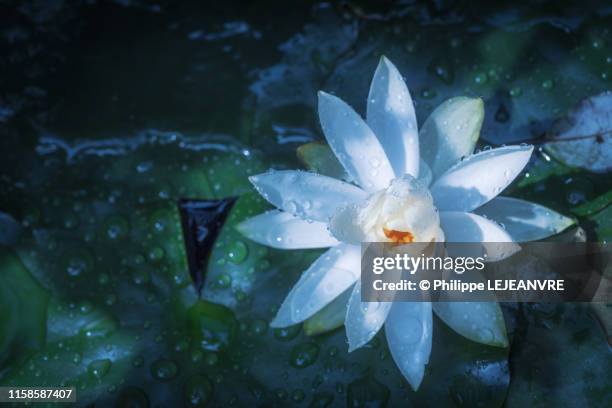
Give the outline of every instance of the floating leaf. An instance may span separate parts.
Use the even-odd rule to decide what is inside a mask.
[[[602,210],[612,203],[612,190],[609,191],[594,199],[577,207],[572,210],[576,215],[581,216],[587,216],[592,215]]]
[[[607,91],[583,100],[578,104],[564,117],[556,121],[549,132],[548,136],[550,140],[545,146],[546,150],[561,161],[569,166],[583,168],[595,172],[605,172],[612,169],[612,92]]]
[[[539,304],[522,304],[520,313],[524,322],[521,328],[516,332],[511,346],[510,361],[513,376],[505,406],[609,406],[612,381],[610,374],[610,350],[607,342],[600,333],[596,322],[589,315],[587,306],[582,304]],[[545,376],[535,373],[546,373]]]
[[[500,305],[496,302],[434,302],[433,308],[439,318],[443,320],[446,324],[458,333],[473,341],[497,347],[507,347],[508,345],[505,323]]]
[[[0,211],[0,245],[10,245],[16,242],[20,235],[22,229],[20,225],[9,214]]]
[[[592,221],[592,226],[597,236],[598,241],[605,242],[610,242],[612,239],[612,206],[608,205],[605,209],[590,217],[589,221]]]
[[[334,178],[347,180],[348,176],[346,172],[327,144],[316,142],[311,142],[298,147],[297,152],[298,157],[305,165],[309,170]]]
[[[16,367],[26,357],[44,344],[46,336],[46,318],[48,298],[48,294],[32,276],[20,260],[12,251],[0,246],[0,313],[1,317],[0,322],[0,379],[12,368]]]
[[[191,336],[203,349],[211,351],[219,351],[230,346],[237,334],[237,322],[232,311],[224,306],[202,300],[197,302],[188,310],[187,315],[188,326]]]
[[[135,336],[125,331],[118,330],[118,326],[111,316],[94,306],[86,310],[75,312],[73,304],[61,302],[56,299],[50,299],[47,324],[48,328],[48,340],[42,349],[31,356],[25,363],[28,369],[17,371],[3,379],[3,385],[21,386],[25,384],[36,384],[44,387],[59,386],[76,387],[79,401],[84,404],[97,399],[102,399],[109,388],[118,383],[133,369],[133,363],[138,351]]]
[[[367,375],[352,382],[348,385],[347,402],[347,406],[352,407],[386,407],[389,398],[390,392],[388,388],[371,375]]]
[[[588,305],[601,327],[607,339],[609,345],[612,346],[612,308],[610,303],[597,302],[593,302]],[[604,272],[604,276],[597,291],[594,296],[595,299],[599,298],[604,301],[608,299],[612,278],[612,270],[608,269]]]

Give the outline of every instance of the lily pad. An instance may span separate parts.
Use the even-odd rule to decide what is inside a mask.
[[[347,180],[348,176],[340,163],[327,144],[313,142],[299,146],[297,150],[298,157],[307,168],[312,171],[321,174],[334,178]]]
[[[49,306],[49,315],[47,323],[48,333],[48,340],[42,349],[32,356],[22,368],[5,378],[3,383],[9,385],[36,384],[40,386],[75,386],[79,401],[91,401],[108,392],[110,384],[117,384],[132,368],[132,362],[137,354],[136,343],[133,335],[118,330],[117,323],[101,310],[89,306],[78,309],[74,304],[64,303],[52,300]]]
[[[0,211],[0,245],[11,245],[15,243],[18,239],[21,233],[22,228],[16,220],[8,214]]]
[[[0,245],[0,313],[3,317],[0,321],[0,379],[4,378],[7,374],[14,370],[31,354],[43,346],[46,338],[46,331],[47,305],[49,297],[47,292],[32,276],[14,252]]]
[[[606,172],[612,170],[612,92],[605,92],[586,99],[578,104],[564,117],[555,122],[549,133],[550,141],[546,143],[545,148],[552,155],[569,166],[583,168],[595,172]]]
[[[574,404],[582,406],[600,406],[608,404],[612,385],[608,372],[612,368],[609,347],[599,330],[595,321],[589,316],[585,305],[574,304],[554,305],[525,305],[521,307],[525,325],[513,340],[510,362],[514,374],[511,382],[506,405],[511,406],[543,406],[553,404],[565,405],[570,401]],[[535,375],[539,372],[546,372],[547,376]],[[559,359],[559,354],[563,354],[563,360]]]

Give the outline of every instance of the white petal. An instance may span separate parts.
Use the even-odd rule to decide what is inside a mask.
[[[282,212],[277,210],[272,210],[246,220],[237,225],[237,230],[250,239],[261,244],[275,248],[284,249],[322,248],[334,246],[340,243],[329,233],[326,223],[314,221],[307,221],[286,212]]]
[[[430,185],[433,179],[433,175],[431,170],[430,168],[425,161],[421,159],[420,162],[419,171],[419,175],[418,179],[423,182],[426,186]]]
[[[281,306],[275,318],[271,323],[271,327],[287,327],[305,320],[320,310],[343,292],[359,278],[360,272],[361,251],[359,246],[341,244],[324,252],[303,274],[298,283],[294,286]]]
[[[359,212],[361,207],[354,205],[339,208],[329,220],[329,231],[334,237],[340,241],[355,245],[359,245],[366,240],[365,235],[358,223]]]
[[[504,225],[506,230],[516,242],[522,242],[542,239],[560,232],[574,224],[573,220],[543,206],[530,202],[514,198],[506,197],[496,197],[485,205],[476,210],[476,212]]]
[[[433,304],[433,311],[450,327],[455,331],[465,337],[473,341],[499,347],[508,347],[508,342],[505,324],[501,308],[497,302],[437,302]]]
[[[431,352],[432,338],[432,307],[430,302],[394,302],[385,324],[385,331],[390,351],[394,361],[414,390],[418,390],[424,375],[425,365],[428,364]]]
[[[470,213],[460,212],[440,212],[440,224],[444,232],[446,241],[449,242],[513,242],[511,236],[500,226],[494,222],[478,215]]]
[[[345,321],[348,302],[353,289],[350,287],[319,311],[305,321],[303,325],[304,334],[311,336],[328,332],[337,328],[343,325]]]
[[[463,160],[448,170],[434,182],[431,188],[431,192],[438,209],[450,211],[470,211],[484,204],[496,196],[512,182],[529,161],[533,148],[532,146],[508,146],[481,152]]]
[[[418,178],[419,166],[419,150],[417,121],[411,96],[401,75],[397,69],[384,55],[380,61],[371,83],[367,106],[367,123],[379,140],[393,168],[396,178],[407,173]]]
[[[519,246],[513,243],[512,237],[500,226],[494,222],[478,215],[470,213],[458,212],[440,212],[440,225],[444,232],[446,241],[450,243],[468,243],[472,242],[477,243],[484,243],[481,248],[467,248],[463,246],[459,247],[450,245],[446,248],[450,256],[484,256],[476,251],[485,250],[488,261],[497,261],[508,257],[520,250]],[[467,251],[474,251],[474,253],[467,253]],[[460,254],[455,252],[460,250]]]
[[[363,201],[367,195],[364,191],[353,185],[323,175],[302,171],[284,170],[282,171],[272,171],[254,176],[249,178],[259,193],[267,200],[278,208],[303,218],[326,222],[337,208],[351,203]]]
[[[394,173],[390,163],[380,143],[370,128],[354,110],[339,98],[324,92],[320,91],[318,108],[320,122],[328,143],[335,154],[352,179],[365,189],[369,191],[375,191],[384,188],[394,177]]]
[[[455,97],[444,102],[434,110],[424,123],[420,131],[421,156],[431,167],[434,179],[438,177],[463,157],[471,155],[477,142],[484,117],[484,106],[481,98]]]
[[[393,303],[391,302],[362,302],[361,297],[361,285],[359,280],[353,290],[348,305],[345,322],[345,329],[349,344],[349,353],[361,347],[370,341],[378,332],[384,323]]]

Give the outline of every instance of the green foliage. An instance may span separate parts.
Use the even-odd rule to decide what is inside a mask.
[[[14,252],[0,245],[0,316],[3,316],[0,320],[0,378],[20,366],[29,355],[45,343],[46,335],[47,306],[49,295],[35,280]]]

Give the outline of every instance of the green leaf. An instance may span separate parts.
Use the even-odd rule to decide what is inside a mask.
[[[439,318],[443,320],[446,324],[458,333],[472,341],[497,347],[508,347],[508,342],[504,318],[499,303],[495,302],[433,302],[433,308]]]
[[[391,393],[388,388],[371,375],[367,375],[350,383],[348,387],[347,400],[347,406],[354,407],[386,407]]]
[[[301,162],[311,171],[334,178],[348,180],[348,175],[340,163],[327,144],[319,143],[309,143],[299,146],[297,149],[297,155]]]
[[[603,406],[608,405],[612,380],[608,374],[610,369],[610,352],[608,343],[601,334],[596,322],[589,316],[587,305],[575,304],[531,304],[522,304],[520,310],[521,318],[529,322],[518,330],[513,341],[510,361],[513,377],[506,402],[506,406],[541,406],[574,404],[578,406]],[[547,373],[545,379],[535,373]]]
[[[192,305],[187,312],[187,316],[188,325],[192,339],[196,341],[203,349],[211,351],[218,351],[228,348],[236,338],[238,326],[237,322],[232,311],[224,306],[201,300]]]
[[[612,239],[612,206],[608,205],[605,209],[601,211],[589,218],[593,223],[593,227],[595,232],[597,236],[598,241],[605,242],[610,242]]]
[[[108,313],[86,302],[76,305],[72,303],[65,303],[52,299],[49,305],[48,330],[48,340],[42,349],[31,357],[25,364],[28,368],[16,371],[4,380],[4,384],[15,386],[26,384],[36,384],[40,386],[71,386],[76,387],[79,401],[91,401],[107,392],[111,384],[118,384],[133,367],[133,361],[138,352],[136,339],[133,334],[119,331],[117,323]]]
[[[612,202],[612,189],[594,199],[579,206],[578,206],[571,211],[578,216],[589,216],[594,214],[604,209],[609,206]]]
[[[43,346],[46,336],[46,328],[47,306],[49,296],[47,292],[32,276],[14,252],[0,245],[0,316],[3,316],[0,320],[0,379],[16,367],[33,352]]]
[[[22,231],[22,228],[16,220],[8,214],[0,211],[0,245],[11,245],[15,243],[18,239]]]

